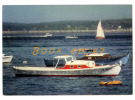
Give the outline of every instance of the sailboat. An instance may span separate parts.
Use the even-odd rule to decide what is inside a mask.
[[[97,29],[96,39],[104,39],[105,37],[101,23],[101,19],[98,24]]]

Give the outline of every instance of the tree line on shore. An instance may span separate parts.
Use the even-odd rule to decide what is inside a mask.
[[[70,21],[61,21],[51,22],[35,23],[17,23],[3,22],[3,31],[37,31],[52,30],[96,30],[97,26],[99,21],[97,20],[93,21],[89,20],[72,20]],[[107,30],[112,29],[119,29],[117,28],[123,29],[127,29],[132,28],[132,19],[115,19],[111,20],[102,20],[102,25],[103,29]]]

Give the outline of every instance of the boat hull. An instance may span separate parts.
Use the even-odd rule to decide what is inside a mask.
[[[103,37],[96,37],[96,39],[106,39]]]
[[[3,59],[3,63],[10,63],[12,60],[13,56],[4,56]]]
[[[117,76],[119,73],[121,69],[121,68],[119,64],[114,64],[110,66],[102,66],[104,67],[99,66],[94,68],[76,69],[59,69],[52,67],[53,68],[43,67],[18,67],[14,66],[13,68],[16,76]]]

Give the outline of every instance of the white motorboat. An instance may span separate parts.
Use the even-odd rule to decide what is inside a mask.
[[[101,21],[99,21],[97,28],[96,40],[97,39],[104,39],[105,37],[101,23]]]
[[[13,56],[5,56],[5,54],[2,54],[3,59],[3,63],[10,63],[12,60]]]
[[[109,65],[96,65],[94,61],[78,60],[76,60],[72,57],[74,56],[56,56],[54,60],[54,65],[51,67],[37,67],[21,66],[14,66],[13,68],[16,76],[117,76],[121,70],[121,63],[117,63]]]
[[[51,33],[47,33],[42,37],[51,37],[53,35]]]
[[[78,38],[78,37],[74,35],[75,36],[66,36],[66,38],[71,38],[69,39],[77,38]]]

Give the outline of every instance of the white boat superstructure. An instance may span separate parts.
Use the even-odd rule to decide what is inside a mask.
[[[98,57],[102,56],[101,57],[105,55],[109,55],[109,53],[91,53],[93,54],[87,54],[89,55],[86,54],[85,56],[95,57],[99,56]]]
[[[96,40],[97,39],[104,39],[105,37],[101,23],[101,21],[99,21],[97,28]]]
[[[10,63],[12,60],[13,56],[5,56],[5,54],[2,54],[3,62],[4,63]]]

